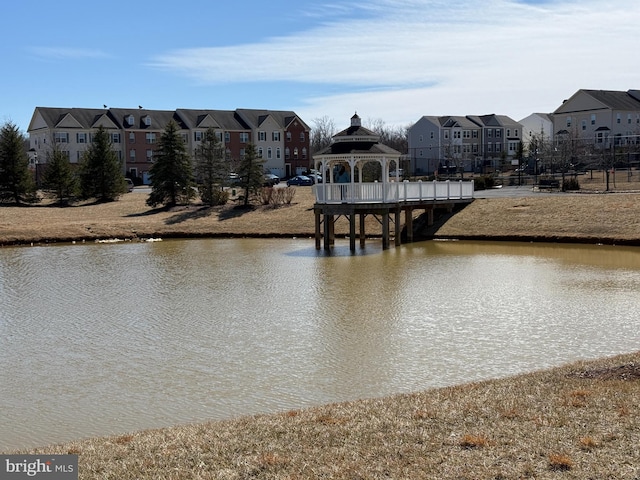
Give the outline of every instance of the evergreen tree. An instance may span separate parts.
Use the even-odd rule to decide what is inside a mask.
[[[262,187],[264,180],[264,169],[263,167],[264,161],[258,157],[254,144],[249,144],[245,150],[245,154],[241,161],[237,172],[240,178],[240,187],[245,190],[244,205],[247,206],[248,204],[250,194],[255,194]]]
[[[0,201],[12,201],[19,205],[25,202],[32,202],[37,200],[35,183],[33,175],[29,168],[29,161],[24,146],[24,136],[20,133],[18,127],[14,124],[7,121],[0,130]]]
[[[77,195],[78,191],[78,179],[74,172],[66,155],[56,147],[54,142],[54,148],[52,153],[48,158],[46,167],[43,177],[43,188],[49,192],[57,201],[61,206],[65,205]]]
[[[150,170],[151,192],[146,203],[153,207],[160,204],[167,206],[174,206],[180,203],[187,203],[195,194],[193,187],[193,176],[191,159],[187,152],[186,147],[179,133],[178,125],[172,119],[167,126],[161,136],[158,148],[154,153],[154,163]]]
[[[227,196],[224,192],[223,188],[223,184],[227,174],[227,168],[224,159],[224,146],[219,142],[213,129],[209,128],[205,133],[204,138],[200,146],[196,150],[195,154],[196,160],[196,165],[200,195],[203,203],[210,205],[217,205],[225,203]]]
[[[109,133],[104,127],[100,126],[93,138],[91,145],[85,153],[80,166],[80,188],[82,198],[94,198],[101,202],[114,201],[127,190],[121,162],[113,149]]]

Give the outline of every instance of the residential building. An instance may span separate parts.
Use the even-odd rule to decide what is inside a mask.
[[[423,174],[430,175],[436,172],[478,172],[493,171],[501,167],[502,162],[515,158],[522,135],[522,125],[506,116],[491,114],[480,116],[423,116],[409,129],[408,138],[410,167],[414,174]]]
[[[545,113],[532,113],[532,114],[518,121],[522,126],[522,140],[525,146],[528,146],[533,137],[541,138],[544,142],[553,143],[554,134],[553,115]]]
[[[265,169],[279,176],[293,175],[309,168],[310,164],[309,152],[310,128],[294,112],[262,110],[238,109],[234,111],[214,110],[180,109],[173,111],[159,110],[110,108],[96,109],[36,107],[28,129],[31,161],[37,171],[43,169],[54,142],[68,156],[70,163],[78,163],[89,146],[96,130],[102,125],[110,134],[113,148],[123,163],[123,174],[144,183],[149,183],[149,173],[160,137],[169,121],[174,120],[190,155],[194,155],[208,128],[213,128],[220,142],[224,144],[226,157],[231,171],[244,156],[247,145],[252,142],[265,161]]]
[[[584,155],[592,155],[592,161],[588,160],[584,163],[595,163],[600,161],[608,151],[612,154],[623,153],[626,157],[626,161],[640,162],[639,150],[640,140],[640,90],[617,91],[580,89],[553,112],[553,128],[556,143],[570,139],[572,144],[576,144],[584,148]]]

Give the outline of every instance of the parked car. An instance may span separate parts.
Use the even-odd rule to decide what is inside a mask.
[[[131,178],[125,178],[125,180],[127,187],[128,192],[132,192],[134,189],[134,184]]]
[[[321,175],[317,173],[311,173],[306,175],[308,177],[314,182],[314,184],[318,183],[322,183],[323,180]]]
[[[229,185],[233,186],[236,185],[240,184],[241,181],[240,176],[236,173],[230,173],[227,180]]]
[[[280,178],[278,176],[274,174],[269,173],[264,175],[263,185],[266,186],[272,186],[277,184],[280,182]]]
[[[313,185],[313,180],[306,176],[300,175],[296,175],[298,176],[293,177],[288,180],[287,181],[287,186],[295,185],[302,186],[309,186]]]

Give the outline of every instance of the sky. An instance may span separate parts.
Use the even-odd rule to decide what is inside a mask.
[[[627,90],[640,88],[640,2],[633,0],[318,0],[242,0],[237,3],[214,0],[136,2],[116,0],[108,2],[22,0],[4,5],[0,28],[0,51],[3,67],[0,76],[0,123],[13,122],[25,133],[36,107],[137,108],[172,110],[183,108],[226,110],[247,108],[295,111],[311,128],[318,119],[332,120],[338,130],[345,129],[356,111],[366,124],[376,122],[392,128],[409,126],[424,116],[501,114],[519,120],[535,112],[551,113],[579,89]]]

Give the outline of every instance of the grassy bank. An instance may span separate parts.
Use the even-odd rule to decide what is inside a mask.
[[[119,436],[78,441],[34,450],[30,453],[74,453],[79,455],[80,478],[147,479],[302,479],[325,478],[348,479],[390,478],[433,479],[637,479],[640,475],[640,352],[596,361],[575,363],[564,367],[509,378],[382,398],[328,405],[304,410],[138,432]]]
[[[146,204],[147,194],[139,192],[126,194],[118,201],[105,204],[80,204],[62,209],[45,202],[36,206],[22,207],[0,206],[0,245],[79,241],[117,238],[134,240],[155,237],[205,237],[227,236],[314,237],[313,195],[310,187],[297,187],[292,203],[279,206],[257,206],[248,210],[239,208],[235,201],[221,207],[208,208],[197,204],[179,207],[169,210],[149,208]],[[438,228],[433,234],[444,237],[523,240],[542,240],[598,243],[620,243],[640,245],[640,193],[570,194],[549,197],[537,195],[533,192],[530,196],[522,198],[477,199]],[[368,216],[367,234],[380,235],[380,226],[376,219]],[[342,217],[336,224],[336,235],[348,235],[348,222]],[[622,191],[640,184],[617,182],[617,187]],[[595,183],[590,186],[595,190],[603,185]]]

